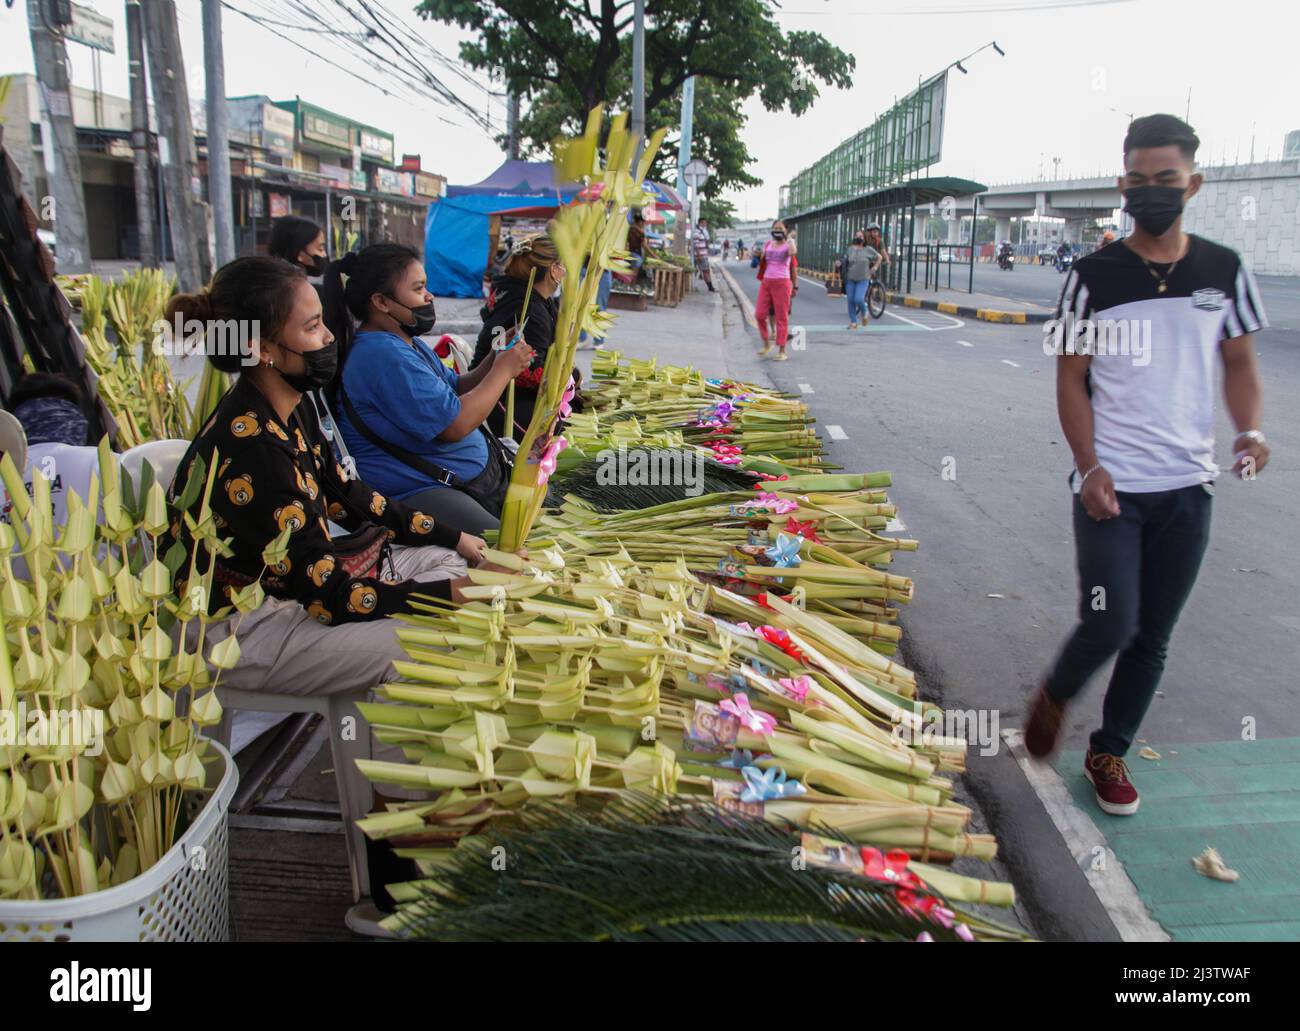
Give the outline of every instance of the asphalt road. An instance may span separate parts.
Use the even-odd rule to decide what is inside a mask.
[[[891,470],[899,513],[921,550],[896,559],[897,571],[916,579],[916,598],[903,616],[908,659],[931,694],[949,708],[992,710],[1003,728],[1022,726],[1027,700],[1073,624],[1077,598],[1067,476],[1072,461],[1055,416],[1053,359],[1043,352],[1041,327],[990,324],[898,308],[869,330],[848,332],[844,300],[803,279],[791,323],[806,327],[807,348],[765,368],[780,389],[807,394],[835,461],[852,470]],[[1198,582],[1172,641],[1166,673],[1142,732],[1156,750],[1186,742],[1240,739],[1244,717],[1253,716],[1259,738],[1300,736],[1300,706],[1296,706],[1296,671],[1300,664],[1300,550],[1295,547],[1296,514],[1300,509],[1300,427],[1294,399],[1300,389],[1300,283],[1262,279],[1261,290],[1275,326],[1256,337],[1265,387],[1265,428],[1273,448],[1272,462],[1254,483],[1221,476],[1216,495],[1212,540]],[[1091,940],[1115,937],[1109,920],[1006,749],[971,761],[970,787],[981,801],[1041,934]],[[977,269],[976,289],[992,289],[981,278],[1050,302],[1060,274],[1029,266],[1011,273]],[[1080,750],[1099,719],[1103,681],[1100,677],[1069,711],[1065,747]],[[747,262],[726,265],[752,302],[758,288]],[[1227,466],[1231,432],[1220,413],[1219,462]]]

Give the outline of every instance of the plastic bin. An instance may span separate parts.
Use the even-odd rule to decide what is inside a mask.
[[[191,941],[212,942],[229,940],[228,808],[238,782],[238,771],[228,751],[215,741],[208,741],[210,772],[220,759],[221,775],[211,795],[194,797],[194,804],[203,806],[187,830],[156,865],[126,883],[76,898],[40,901],[0,900],[0,941]]]

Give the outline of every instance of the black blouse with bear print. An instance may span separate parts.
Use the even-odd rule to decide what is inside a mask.
[[[219,463],[210,503],[218,533],[229,540],[232,555],[219,558],[210,612],[229,604],[230,589],[260,576],[267,595],[300,602],[320,623],[333,624],[378,618],[409,609],[408,598],[415,593],[450,599],[450,582],[397,581],[370,576],[348,576],[338,565],[327,519],[353,532],[374,524],[388,529],[389,538],[411,546],[437,545],[454,550],[461,531],[435,523],[432,517],[380,495],[358,480],[347,478],[321,428],[311,401],[305,397],[286,426],[262,393],[243,376],[238,379],[183,458],[170,492],[173,499],[183,491],[193,460],[201,455],[210,469],[214,449]],[[284,562],[263,572],[263,551],[286,528],[292,529]],[[193,546],[188,530],[174,523],[170,532],[189,549]],[[202,498],[192,504],[190,514],[197,519]]]

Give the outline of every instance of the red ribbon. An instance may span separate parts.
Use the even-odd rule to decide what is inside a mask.
[[[780,649],[792,657],[802,662],[807,661],[806,657],[792,641],[787,631],[768,625],[763,625],[758,631],[761,637],[770,644]]]
[[[908,868],[909,854],[903,849],[893,849],[882,855],[879,849],[872,847],[862,847],[863,874],[870,878],[894,886],[896,899],[906,908],[930,919],[950,930],[954,924],[954,914],[940,903],[939,899],[928,893],[925,884]],[[969,931],[959,928],[958,935],[966,940],[972,940]]]

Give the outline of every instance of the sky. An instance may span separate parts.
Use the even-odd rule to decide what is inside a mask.
[[[757,99],[747,102],[745,137],[763,186],[727,195],[744,219],[774,215],[779,187],[802,168],[872,121],[918,82],[994,39],[1007,54],[986,50],[966,63],[969,74],[950,72],[943,158],[930,173],[965,177],[990,185],[1069,175],[1115,174],[1129,113],[1188,113],[1202,140],[1201,163],[1248,160],[1253,135],[1256,160],[1280,156],[1285,133],[1300,126],[1300,108],[1291,84],[1300,11],[1276,0],[912,0],[783,0],[778,20],[785,30],[818,31],[856,59],[855,85],[847,90],[828,89],[804,117],[765,111]],[[351,77],[227,9],[223,12],[227,95],[264,93],[277,100],[295,97],[395,133],[398,153],[421,153],[425,168],[458,183],[477,182],[503,159],[488,133],[457,109],[385,96],[356,62],[366,81]],[[20,0],[11,8],[0,7],[0,74],[33,70],[26,32],[26,3]],[[177,0],[190,99],[204,96],[199,0]],[[116,22],[117,53],[101,57],[104,91],[123,96],[128,92],[122,6],[117,0],[81,0]],[[462,31],[414,18],[412,0],[380,0],[444,54],[455,57]],[[477,88],[440,71],[499,131],[505,109],[484,78]],[[92,85],[92,64],[87,48],[71,45],[73,84]],[[229,0],[235,8],[264,14],[284,6],[279,0]],[[286,9],[280,20],[301,22],[301,17]],[[311,46],[313,37],[289,33]]]

